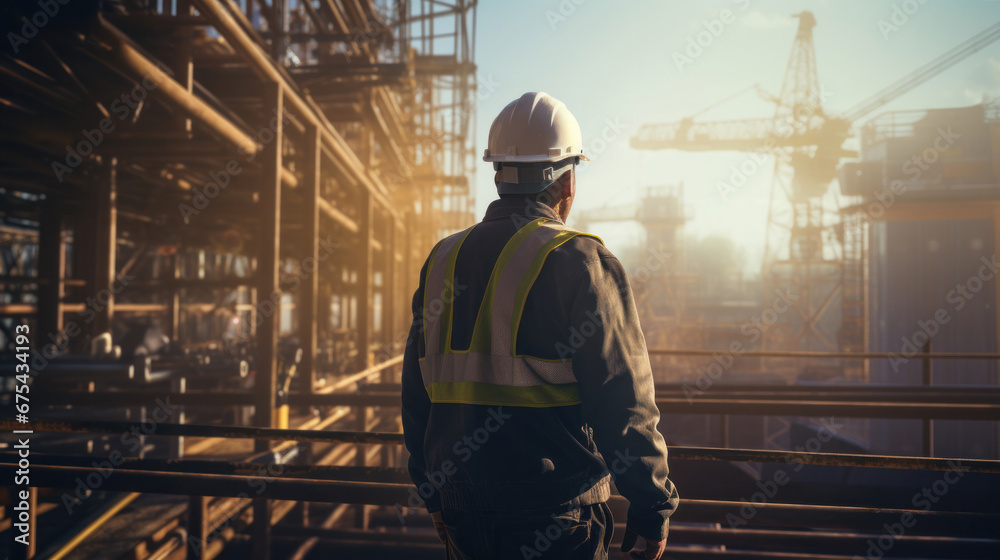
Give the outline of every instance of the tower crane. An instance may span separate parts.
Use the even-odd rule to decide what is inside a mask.
[[[841,331],[832,339],[819,326],[842,292],[845,272],[840,237],[840,218],[825,199],[841,158],[857,155],[843,147],[853,123],[920,85],[1000,38],[1000,21],[877,92],[841,114],[829,115],[823,108],[812,33],[817,21],[810,11],[793,14],[799,23],[786,69],[780,95],[772,99],[776,105],[773,117],[767,118],[696,122],[692,115],[676,122],[643,125],[629,142],[632,148],[645,150],[732,151],[767,152],[775,155],[774,177],[771,188],[767,239],[762,278],[768,294],[783,288],[798,296],[788,319],[774,324],[764,336],[764,348],[812,350],[852,350],[863,348],[864,341],[855,339],[858,333]]]

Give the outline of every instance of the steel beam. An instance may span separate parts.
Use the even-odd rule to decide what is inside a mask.
[[[872,468],[942,471],[959,470],[963,472],[1000,473],[1000,461],[958,458],[936,458],[835,453],[821,453],[767,450],[671,446],[670,450],[671,458],[678,460],[785,463]],[[288,429],[284,430],[241,426],[219,426],[188,424],[157,423],[155,436],[217,437],[230,438],[252,438],[262,440],[364,444],[399,445],[403,444],[403,434],[394,432],[321,431],[305,429]],[[0,421],[0,430],[29,429],[37,432],[98,433],[116,434],[129,432],[135,425],[128,422],[109,422],[87,421],[83,422],[39,421],[21,424],[8,419]]]
[[[262,488],[251,484],[253,477],[138,471],[118,468],[113,475],[104,480],[102,489],[109,491],[147,491],[154,487],[156,493],[184,495],[226,496],[246,494],[248,488],[260,490],[255,498],[265,500],[285,500],[390,506],[407,503],[412,486],[407,484],[397,484],[275,478]],[[850,529],[896,523],[905,513],[917,520],[909,533],[915,534],[995,538],[1000,515],[995,513],[949,512],[879,508],[761,503],[753,503],[756,512],[752,522],[759,526],[800,527]],[[747,506],[747,502],[695,500],[682,500],[672,520],[677,522],[720,523]],[[32,466],[32,481],[39,487],[72,488],[77,484],[77,478],[92,472],[92,468],[47,466],[37,464]],[[613,496],[608,502],[617,518],[624,518],[628,503],[624,498]],[[18,468],[17,463],[0,463],[0,476],[12,477]]]
[[[360,366],[365,369],[372,365],[369,358],[372,340],[372,330],[373,276],[374,206],[372,198],[369,193],[363,192],[359,204],[359,233],[360,239],[357,247],[360,254],[357,261],[358,273],[358,284],[357,288],[358,308],[356,333],[358,350],[360,355]]]
[[[111,45],[111,51],[118,63],[139,81],[148,81],[153,86],[152,93],[170,101],[172,105],[179,107],[193,119],[217,136],[228,141],[240,149],[242,154],[251,155],[257,153],[258,147],[255,141],[242,130],[175,80],[133,46],[130,39],[98,14],[99,27],[96,34],[103,41]]]
[[[716,399],[698,398],[691,400],[682,397],[670,398],[657,397],[655,401],[662,414],[714,414],[777,416],[859,418],[920,419],[927,418],[947,420],[1000,420],[1000,404],[873,402],[846,402],[815,400],[805,401],[758,399]],[[182,394],[172,393],[168,394],[126,390],[97,393],[46,391],[43,395],[46,405],[67,405],[112,407],[131,406],[138,402],[151,401],[156,398],[170,398],[172,403],[184,405],[251,405],[256,403],[244,392],[214,393],[192,391]],[[385,394],[318,393],[291,393],[288,401],[291,406],[374,406],[388,408],[400,408],[399,395]]]
[[[940,359],[1000,360],[1000,353],[950,352],[901,354],[890,352],[838,352],[816,351],[760,351],[742,350],[738,352],[732,352],[728,349],[709,350],[689,349],[673,349],[651,348],[647,350],[649,355],[701,356],[708,357],[731,354],[736,357],[818,358],[833,359],[896,359],[903,357],[910,359],[923,359],[927,358]]]
[[[258,189],[261,215],[257,245],[258,255],[256,273],[257,289],[256,298],[257,330],[254,389],[255,395],[255,424],[260,427],[274,427],[275,401],[277,389],[277,349],[280,312],[281,220],[281,180],[283,137],[282,119],[278,118],[273,140],[264,146],[260,160],[263,168]],[[262,117],[265,121],[273,109],[278,116],[283,114],[283,89],[279,83],[269,83],[264,86],[264,109]],[[254,450],[259,452],[267,449],[268,441],[258,441]]]
[[[40,206],[40,221],[38,243],[38,296],[36,324],[37,333],[35,337],[41,337],[47,345],[50,341],[48,336],[60,333],[63,327],[62,300],[65,271],[65,246],[62,241],[62,207],[57,197],[47,197]]]
[[[315,105],[310,103],[291,88],[287,88],[287,105],[292,109],[305,121],[318,127],[322,135],[324,144],[334,156],[334,162],[345,170],[346,174],[352,181],[361,185],[372,194],[382,207],[399,219],[400,215],[382,191],[384,187],[373,177],[367,171],[339,133],[329,123]],[[199,11],[212,21],[213,25],[234,49],[243,55],[255,72],[266,82],[285,85],[290,83],[290,79],[282,68],[278,67],[240,27],[228,10],[214,0],[193,0]]]
[[[115,290],[113,286],[116,276],[117,232],[117,158],[106,156],[97,186],[94,200],[95,210],[95,244],[92,248],[94,257],[93,281],[91,285],[92,296],[97,303],[90,308],[96,313],[92,324],[92,337],[111,330],[115,306]]]
[[[932,419],[927,418],[922,420],[922,442],[923,452],[926,457],[934,457],[934,423]],[[929,388],[933,385],[933,363],[931,357],[926,357],[921,359],[922,371],[922,379],[923,385]],[[932,352],[932,342],[929,337],[923,346],[923,353],[929,356]]]
[[[304,224],[302,235],[303,259],[299,265],[304,267],[306,262],[311,262],[312,270],[303,270],[306,280],[300,291],[300,309],[298,315],[299,338],[303,347],[303,356],[299,367],[310,392],[314,390],[317,380],[316,361],[318,349],[318,323],[317,304],[319,296],[320,261],[319,252],[320,226],[320,208],[322,177],[321,167],[322,159],[320,132],[315,125],[309,125],[306,130],[303,151],[303,179],[305,207],[303,212]]]
[[[325,199],[320,199],[318,204],[321,212],[339,225],[343,227],[351,233],[358,233],[360,230],[359,224],[342,212]]]

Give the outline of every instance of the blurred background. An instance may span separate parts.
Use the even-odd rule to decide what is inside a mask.
[[[527,91],[544,91],[564,102],[580,122],[590,160],[579,167],[570,227],[598,234],[626,266],[647,344],[681,506],[671,524],[670,558],[998,558],[1000,478],[997,245],[1000,237],[1000,1],[735,0],[606,2],[597,0],[18,0],[0,5],[0,403],[2,407],[3,551],[13,558],[439,558],[444,552],[405,470],[399,419],[399,374],[411,322],[410,302],[425,258],[438,239],[476,223],[496,196],[492,168],[481,160],[491,122],[505,105]],[[627,501],[615,494],[616,544],[623,531]],[[544,556],[545,541],[526,543],[524,558]]]

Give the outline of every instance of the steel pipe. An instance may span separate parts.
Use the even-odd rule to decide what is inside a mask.
[[[960,403],[850,402],[814,400],[737,399],[657,397],[655,401],[662,414],[719,414],[776,416],[862,418],[966,420],[989,421],[1000,420],[1000,404]],[[245,391],[224,393],[196,391],[169,394],[122,390],[99,393],[65,392],[55,391],[39,392],[39,401],[49,405],[66,405],[116,407],[130,406],[157,398],[170,399],[174,404],[197,406],[228,405],[253,405],[252,396]],[[292,406],[350,406],[398,408],[402,405],[399,396],[387,394],[307,393],[291,393],[287,402]]]
[[[937,359],[1000,360],[1000,353],[984,353],[944,352],[904,354],[897,352],[837,352],[815,351],[756,351],[746,350],[738,352],[732,352],[726,349],[712,350],[680,349],[648,349],[648,355],[704,356],[709,357],[731,355],[736,358],[745,357],[809,358],[864,359],[898,359],[902,358],[916,360],[928,358]]]
[[[670,448],[671,457],[676,460],[789,463],[816,465],[938,471],[951,471],[959,467],[962,472],[1000,473],[1000,461],[979,459],[919,457],[807,452],[679,446]],[[399,445],[403,443],[403,434],[388,432],[323,431],[303,429],[287,430],[255,427],[157,423],[155,436],[247,438],[277,441],[292,440],[306,442]],[[68,421],[36,421],[22,425],[11,419],[0,420],[0,430],[28,429],[41,432],[82,433],[101,433],[116,434],[129,432],[136,424],[127,422]]]
[[[286,101],[307,123],[317,127],[327,148],[331,151],[335,158],[335,162],[347,169],[350,176],[365,187],[379,202],[381,206],[395,218],[400,219],[399,213],[366,172],[361,162],[336,130],[291,86],[289,77],[281,71],[255,41],[246,34],[225,7],[220,3],[213,0],[191,0],[199,12],[209,19],[217,30],[237,52],[242,53],[252,68],[264,81],[282,84]]]
[[[139,79],[144,81],[148,79],[158,93],[172,102],[186,112],[189,116],[231,143],[240,149],[247,156],[258,153],[258,145],[251,137],[206,103],[186,89],[132,45],[130,39],[99,14],[97,17],[98,25],[95,35],[112,46],[111,51],[122,65],[132,71]]]
[[[262,486],[261,477],[137,471],[126,469],[117,469],[102,482],[102,490],[190,495],[251,497],[260,499],[392,506],[408,503],[413,487],[407,484],[330,481],[306,479],[269,478]],[[905,513],[917,521],[909,530],[911,534],[936,534],[959,537],[996,537],[996,527],[1000,525],[1000,514],[809,505],[754,503],[728,501],[682,500],[672,520],[678,522],[715,523],[725,522],[728,515],[738,515],[742,508],[753,507],[752,523],[756,526],[816,527],[854,529],[898,522]],[[93,468],[73,467],[59,467],[36,464],[32,466],[32,483],[36,487],[71,488],[78,484],[77,478],[93,473]],[[615,515],[624,518],[628,503],[624,498],[613,496],[609,503]],[[18,468],[17,463],[0,463],[0,476],[13,477]]]

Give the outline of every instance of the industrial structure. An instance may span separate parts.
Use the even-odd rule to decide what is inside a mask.
[[[758,93],[776,107],[773,118],[699,122],[690,117],[674,123],[644,125],[631,140],[633,148],[651,150],[674,149],[697,151],[726,150],[757,152],[773,156],[775,163],[768,219],[768,237],[762,275],[767,293],[781,288],[801,295],[794,313],[768,332],[763,344],[768,349],[859,352],[864,346],[863,307],[859,261],[864,256],[853,251],[858,232],[846,232],[839,214],[840,200],[830,188],[842,159],[858,155],[843,147],[853,123],[922,84],[962,60],[1000,39],[1000,23],[994,24],[855,105],[840,115],[828,115],[823,106],[824,94],[818,76],[813,35],[817,22],[811,11],[797,13],[798,26],[779,95],[773,95],[756,86]],[[865,371],[856,365],[847,371],[848,378],[866,380]],[[784,364],[797,370],[802,364]],[[870,191],[849,193],[870,196]]]
[[[473,223],[476,0],[56,0],[3,5],[0,18],[18,38],[0,57],[0,392],[2,504],[0,553],[16,559],[182,559],[443,558],[445,553],[406,471],[399,415],[400,365],[411,322],[410,301],[424,257],[439,238]],[[740,328],[753,304],[709,301],[683,255],[684,194],[693,184],[649,187],[637,205],[576,211],[575,226],[634,219],[648,234],[632,275],[644,279],[635,296],[649,345],[673,479],[683,498],[670,526],[670,558],[1000,558],[1000,431],[998,283],[978,276],[998,246],[1000,118],[996,104],[877,117],[862,127],[860,155],[843,150],[852,123],[1000,36],[997,24],[840,117],[823,112],[812,41],[815,17],[803,11],[774,118],[716,123],[684,122],[642,127],[632,144],[640,149],[771,151],[777,165],[770,223],[787,234],[770,242],[761,297],[782,285],[809,293],[791,321],[758,342],[745,342]],[[962,134],[914,177],[903,164],[950,127]],[[937,297],[957,281],[968,286],[963,305],[941,322]],[[614,495],[615,549],[621,540],[628,502]],[[941,323],[919,341],[913,324]],[[900,336],[912,340],[913,352],[897,347]],[[841,201],[829,187],[839,172]]]

